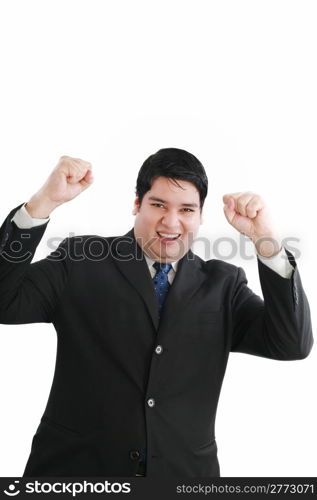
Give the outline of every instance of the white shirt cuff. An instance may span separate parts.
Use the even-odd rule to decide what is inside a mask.
[[[271,257],[263,257],[257,253],[258,259],[264,264],[284,278],[290,278],[294,269],[290,263],[284,247],[283,247],[279,253]]]
[[[17,226],[21,229],[27,229],[44,224],[51,219],[49,217],[44,219],[34,218],[30,216],[25,207],[26,203],[21,207],[19,208],[11,220],[12,221],[14,221]]]

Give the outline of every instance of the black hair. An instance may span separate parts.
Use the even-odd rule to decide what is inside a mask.
[[[142,165],[138,174],[136,188],[136,194],[139,200],[140,206],[146,192],[150,190],[153,182],[158,177],[164,177],[172,179],[178,185],[177,180],[184,180],[190,182],[195,185],[199,193],[200,199],[200,209],[202,209],[208,190],[208,179],[204,168],[200,161],[192,154],[182,149],[174,148],[165,148],[159,150],[147,158]]]

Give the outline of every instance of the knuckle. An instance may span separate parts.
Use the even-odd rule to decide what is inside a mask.
[[[238,207],[239,210],[243,211],[245,207],[245,203],[244,201],[240,199],[237,203]]]
[[[250,205],[254,206],[255,205],[259,205],[257,204],[262,203],[262,198],[258,195],[254,195],[254,196],[250,202]]]

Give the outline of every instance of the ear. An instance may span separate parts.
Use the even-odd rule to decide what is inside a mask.
[[[132,211],[133,216],[134,215],[138,215],[137,214],[139,210],[140,205],[138,197],[137,196],[134,202],[134,207]]]

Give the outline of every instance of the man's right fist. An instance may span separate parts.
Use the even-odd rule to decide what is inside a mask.
[[[52,211],[58,206],[66,202],[71,200],[77,196],[91,185],[93,181],[92,170],[92,166],[90,163],[80,159],[67,156],[62,156],[54,169],[44,184],[37,193],[36,192],[27,203],[25,207],[29,214],[35,218],[47,218]]]

